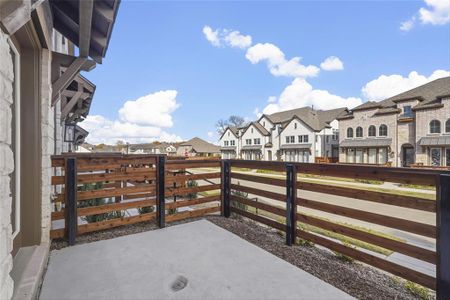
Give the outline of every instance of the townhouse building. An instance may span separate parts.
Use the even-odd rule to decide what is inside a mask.
[[[353,109],[346,114],[339,117],[340,144],[339,161],[345,163],[370,164],[378,164],[405,167],[419,165],[440,167],[445,166],[450,166],[450,76],[436,80],[379,102],[369,101]]]
[[[304,107],[262,116],[257,120],[238,128],[230,126],[225,130],[220,138],[221,153],[222,157],[228,159],[235,158],[255,160],[309,162],[314,162],[318,158],[338,159],[339,131],[337,117],[348,113],[347,108],[341,108],[330,110],[315,110],[310,107]]]
[[[52,174],[51,155],[71,150],[83,142],[88,133],[78,123],[87,116],[96,86],[79,73],[92,70],[105,56],[119,4],[117,0],[105,1],[1,0],[0,4],[0,246],[0,299],[35,299],[49,250],[53,190],[51,183]]]

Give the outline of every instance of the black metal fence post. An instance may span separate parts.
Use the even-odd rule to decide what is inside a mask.
[[[65,218],[66,237],[68,238],[69,245],[71,246],[75,244],[76,240],[78,222],[77,221],[77,169],[76,158],[72,157],[65,159]]]
[[[436,284],[437,300],[450,299],[450,220],[450,174],[441,174],[439,177],[436,191],[437,195],[436,200],[437,198],[436,226],[437,230],[436,249],[437,254],[436,275],[437,280]]]
[[[286,245],[290,246],[295,243],[296,235],[296,215],[297,211],[296,207],[297,207],[296,203],[297,193],[297,184],[296,186],[297,176],[296,167],[292,164],[287,164],[286,167]]]
[[[222,188],[221,186],[222,204],[222,208],[221,212],[223,216],[228,218],[230,215],[230,191],[231,177],[230,173],[231,169],[231,165],[229,160],[222,160],[221,163],[221,170],[222,174],[221,179]]]
[[[156,198],[157,204],[157,215],[158,225],[161,229],[165,227],[165,160],[166,160],[164,155],[160,155],[162,156],[158,156],[157,161],[157,200]]]

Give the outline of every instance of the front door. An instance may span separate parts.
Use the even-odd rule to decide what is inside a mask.
[[[404,167],[408,167],[414,163],[414,148],[412,147],[404,147],[403,150],[403,157],[402,166]]]

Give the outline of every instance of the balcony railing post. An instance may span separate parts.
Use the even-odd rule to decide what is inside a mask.
[[[222,208],[221,212],[222,216],[229,218],[230,214],[230,192],[231,176],[230,171],[231,173],[231,165],[229,160],[222,160],[221,163],[221,184]]]
[[[436,191],[437,195],[437,208],[436,219],[437,237],[436,241],[437,261],[436,269],[437,273],[436,275],[437,281],[436,285],[437,299],[448,299],[450,292],[450,255],[448,255],[450,248],[450,175],[446,174],[441,174],[439,177]]]
[[[165,157],[166,156],[162,155],[157,157],[157,163],[156,165],[157,169],[157,200],[156,198],[157,204],[157,215],[158,225],[161,229],[165,227]]]
[[[76,158],[70,157],[65,159],[65,218],[65,222],[66,236],[68,240],[70,246],[75,244],[76,240],[78,222],[77,224],[77,167]]]
[[[297,177],[296,167],[292,164],[287,164],[286,167],[286,245],[290,246],[295,243],[296,235],[296,215],[297,211],[296,207],[297,189],[296,181]]]

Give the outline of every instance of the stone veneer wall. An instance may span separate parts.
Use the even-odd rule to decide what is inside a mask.
[[[445,135],[445,123],[450,117],[450,98],[445,98],[441,100],[441,101],[444,106],[443,108],[436,108],[416,111],[416,141],[417,145],[416,154],[416,162],[425,164],[425,165],[429,164],[428,157],[427,149],[418,145],[420,138],[428,136],[436,136]],[[429,134],[429,125],[430,121],[435,119],[441,121],[441,134]]]
[[[0,29],[0,125],[0,299],[11,299],[13,291],[13,281],[9,274],[12,268],[12,244],[11,205],[10,175],[14,170],[14,160],[13,153],[11,149],[11,133],[12,129],[11,124],[12,118],[11,105],[13,102],[13,81],[14,77],[12,58],[10,54],[10,48],[7,40],[8,36]]]
[[[41,55],[41,121],[42,143],[42,175],[41,179],[42,193],[42,226],[41,243],[48,243],[50,239],[49,235],[51,223],[51,196],[52,192],[51,181],[52,172],[51,163],[51,156],[55,150],[55,140],[54,107],[51,106],[51,97],[52,93],[51,86],[51,53],[48,49],[43,49]]]
[[[394,153],[394,157],[391,157],[389,152],[388,161],[393,163],[391,164],[395,167],[398,160],[397,141],[397,114],[392,114],[373,116],[377,109],[371,109],[367,110],[357,111],[353,112],[353,118],[351,119],[339,120],[339,140],[341,141],[347,138],[347,128],[352,126],[354,136],[353,140],[355,140],[356,131],[356,127],[361,126],[363,129],[363,139],[368,138],[368,129],[370,125],[376,126],[377,132],[377,138],[379,133],[379,126],[383,124],[387,125],[388,129],[388,134],[387,138],[391,138],[392,142],[390,146],[390,151]],[[346,153],[342,153],[342,148],[340,148],[339,159],[340,162],[346,162]],[[367,153],[364,153],[364,161],[366,158]]]

